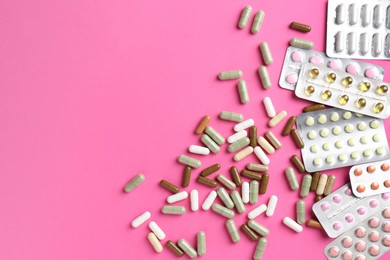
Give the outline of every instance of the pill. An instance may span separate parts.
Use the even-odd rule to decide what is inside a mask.
[[[292,29],[302,32],[310,32],[311,30],[311,26],[301,23],[297,22],[292,22],[289,27]]]
[[[334,186],[336,180],[336,176],[334,175],[330,175],[327,179],[327,181],[324,191],[323,195],[327,196],[328,195],[333,192],[332,191],[332,190]]]
[[[197,177],[197,182],[198,182],[205,185],[213,188],[217,187],[218,183],[214,180],[210,179],[206,177],[200,176]]]
[[[236,208],[239,213],[244,213],[246,209],[245,205],[244,204],[238,191],[234,190],[230,195]]]
[[[270,97],[266,97],[263,99],[263,103],[266,110],[267,115],[271,118],[275,116],[276,114],[276,112],[271,99]]]
[[[296,117],[292,116],[288,119],[288,120],[284,128],[283,127],[282,135],[285,136],[289,135],[290,134],[292,129],[295,124],[296,120]]]
[[[173,241],[169,240],[168,240],[165,245],[165,246],[171,250],[175,255],[180,257],[184,255],[184,253]]]
[[[250,144],[253,148],[257,145],[257,127],[255,126],[251,126],[249,130]]]
[[[321,224],[319,224],[321,223],[313,219],[309,219],[307,223],[307,226],[312,228],[323,229]]]
[[[230,219],[226,221],[226,226],[230,235],[232,242],[236,243],[240,241],[240,236],[238,230],[234,221],[235,220]]]
[[[369,37],[367,33],[362,33],[360,36],[360,53],[363,55],[367,54],[369,50],[369,43],[370,45]]]
[[[225,120],[236,122],[241,122],[244,118],[244,116],[242,114],[233,112],[224,111],[219,114],[219,118]]]
[[[302,139],[297,129],[292,129],[290,135],[292,138],[296,147],[300,149],[304,147],[304,144]]]
[[[379,4],[374,7],[373,25],[375,28],[379,28],[382,24],[383,23],[381,22],[385,20],[384,15],[385,12],[384,12],[383,8],[384,7]]]
[[[351,4],[349,7],[349,23],[350,25],[354,25],[357,24],[358,20],[358,8],[356,4]]]
[[[347,34],[348,53],[348,54],[352,55],[353,54],[357,51],[357,47],[358,43],[357,39],[357,35],[355,32],[351,32]],[[354,74],[356,73],[352,73],[350,74]],[[347,70],[348,72],[348,67]]]
[[[253,180],[259,180],[257,181],[261,180],[262,176],[262,175],[256,172],[244,169],[244,170],[241,171],[241,175],[245,177],[249,178]]]
[[[166,236],[162,229],[158,226],[156,222],[152,221],[149,224],[149,226],[150,230],[154,233],[159,240],[161,240],[165,239]]]
[[[261,204],[261,205],[255,208],[251,211],[248,214],[248,218],[250,219],[254,219],[259,216],[263,213],[266,212],[267,208],[268,207],[264,204]]]
[[[264,89],[268,89],[271,88],[271,82],[269,74],[267,68],[265,66],[261,66],[258,70],[258,73],[261,80],[262,85]]]
[[[328,176],[325,174],[321,174],[319,179],[317,188],[316,190],[316,194],[319,195],[323,195],[325,187],[327,182]]]
[[[212,140],[207,134],[203,134],[205,135],[202,135],[201,139],[202,143],[204,143],[213,153],[217,153],[221,150],[220,149],[219,145]],[[194,167],[197,168],[199,167]]]
[[[201,176],[205,177],[217,171],[221,168],[220,164],[214,164],[202,170],[200,174]]]
[[[125,191],[126,192],[130,192],[134,190],[136,188],[145,180],[145,176],[142,174],[138,174],[127,183],[124,189]]]
[[[170,191],[174,193],[178,193],[180,190],[181,189],[177,186],[165,180],[161,180],[160,182],[160,186],[161,186]]]
[[[231,71],[221,72],[218,77],[221,80],[229,80],[241,78],[243,75],[242,71],[240,70],[233,70]]]
[[[303,224],[306,222],[306,214],[305,201],[303,200],[299,200],[296,205],[297,219],[297,223],[302,225]]]
[[[309,50],[313,48],[314,44],[313,42],[297,38],[292,38],[290,41],[290,45],[299,48]]]
[[[320,173],[318,172],[316,172],[312,174],[312,180],[311,184],[310,191],[316,191],[317,188],[320,175]]]
[[[296,72],[292,72],[288,74],[287,75],[285,79],[288,84],[296,84],[296,83],[298,79],[298,74]]]
[[[210,126],[208,126],[207,128],[206,126],[205,132],[216,144],[221,145],[225,143],[225,138],[215,130],[215,129]]]
[[[272,154],[275,152],[275,149],[264,137],[260,136],[257,141],[258,143],[267,153]]]
[[[217,189],[217,193],[219,197],[224,204],[228,209],[232,209],[234,208],[234,204],[232,200],[226,190],[222,187],[221,187]]]
[[[239,173],[236,167],[234,166],[233,165],[230,169],[231,177],[233,181],[236,186],[240,186],[242,185],[242,181]]]
[[[304,107],[303,112],[310,112],[314,111],[323,110],[326,108],[325,105],[321,104],[313,104],[315,105],[311,105]]]
[[[202,209],[205,210],[209,210],[210,208],[217,196],[217,192],[215,191],[211,191],[207,197],[206,198],[202,205]]]
[[[254,126],[254,120],[252,119],[248,119],[244,121],[239,123],[234,126],[234,130],[235,132],[239,132],[248,128],[252,126]]]
[[[268,166],[260,164],[252,163],[248,163],[246,167],[248,170],[258,172],[268,172],[269,168]]]
[[[299,183],[298,183],[294,169],[291,167],[289,167],[285,169],[285,173],[291,189],[294,190],[298,190],[299,188]]]
[[[231,210],[219,204],[213,204],[212,206],[212,210],[217,213],[227,218],[233,218],[235,215],[234,211]]]
[[[162,211],[163,214],[177,215],[181,215],[186,213],[186,211],[185,207],[181,206],[163,206]]]
[[[253,153],[254,149],[250,146],[248,147],[247,147],[234,155],[234,160],[236,161],[240,161],[248,156],[252,153]]]
[[[294,156],[291,156],[290,160],[296,168],[300,173],[305,173],[306,171],[303,163],[300,158],[296,155],[292,155]]]
[[[269,46],[267,42],[262,42],[259,47],[265,64],[268,65],[272,64],[273,62],[273,60],[271,52]]]
[[[190,180],[191,176],[192,168],[190,166],[186,165],[183,172],[182,185],[182,187],[188,187],[189,185]]]
[[[236,184],[232,181],[222,174],[218,174],[217,177],[216,177],[219,182],[227,188],[231,190],[234,190],[236,188]]]
[[[206,254],[206,237],[205,232],[201,231],[197,233],[197,252],[198,256],[202,256]]]
[[[375,33],[373,37],[372,44],[372,53],[374,57],[378,57],[382,52],[384,39],[383,41],[381,34],[377,33]]]
[[[199,123],[195,130],[195,133],[199,135],[199,134],[203,133],[203,132],[208,125],[211,119],[212,118],[208,115],[207,115],[202,118],[202,119]]]
[[[278,201],[278,197],[276,195],[272,195],[269,200],[268,203],[266,213],[267,216],[269,217],[273,216]]]
[[[298,233],[302,232],[303,229],[304,228],[292,219],[288,217],[286,217],[283,219],[283,223],[287,226],[293,230]]]
[[[249,102],[249,96],[247,86],[245,80],[239,80],[238,84],[237,85],[239,95],[240,99],[240,102],[243,104],[245,104]]]
[[[259,239],[259,236],[246,224],[242,224],[240,228],[242,232],[248,236],[252,241],[255,241]]]
[[[241,130],[234,134],[230,136],[229,136],[227,140],[230,144],[235,142],[247,136],[248,134],[246,130]]]
[[[186,199],[188,197],[188,193],[185,191],[184,191],[171,195],[167,198],[167,202],[171,204],[172,203],[173,203]]]
[[[195,249],[185,240],[184,239],[180,239],[178,242],[178,246],[191,258],[195,258],[197,257],[197,253]]]
[[[259,223],[254,220],[249,220],[248,222],[248,226],[257,233],[262,236],[265,237],[269,235],[269,229]]]
[[[345,47],[345,39],[344,39],[345,37],[343,32],[341,31],[340,31],[336,33],[335,38],[335,52],[339,53],[344,51]]]
[[[163,248],[160,242],[154,233],[150,232],[148,235],[148,239],[150,243],[156,252],[159,253],[163,251]]]
[[[271,143],[275,149],[280,149],[282,146],[282,144],[273,133],[274,132],[268,131],[265,134],[266,137]]]
[[[265,16],[265,12],[262,10],[261,10],[257,12],[254,18],[254,20],[252,24],[251,31],[253,34],[258,33],[260,29],[263,22]]]
[[[316,195],[315,198],[315,202],[317,202],[323,199],[323,196],[321,195]]]
[[[240,17],[238,25],[239,28],[242,29],[246,27],[251,13],[252,12],[252,8],[250,6],[246,6],[243,10]]]
[[[189,152],[191,153],[203,155],[208,155],[210,152],[211,151],[207,148],[202,146],[194,145],[190,145],[189,148]]]
[[[300,197],[305,198],[307,197],[309,193],[312,180],[312,176],[309,174],[305,174],[302,180],[302,184],[300,192]]]
[[[178,158],[178,161],[183,164],[187,165],[193,168],[199,168],[201,166],[201,162],[198,160],[188,156],[184,155],[180,155]]]
[[[287,116],[287,112],[284,110],[283,110],[276,115],[268,122],[268,126],[271,127],[271,128],[276,126]]]
[[[151,216],[151,213],[147,211],[137,217],[132,221],[131,225],[133,228],[137,228],[138,227],[148,220]]]
[[[243,182],[242,184],[242,188],[241,193],[242,191],[242,197],[243,203],[247,203],[249,202],[250,192],[250,186],[248,182]]]
[[[258,200],[259,183],[258,181],[254,180],[253,179],[250,183],[249,194],[249,200],[250,204],[256,204]]]
[[[269,180],[269,174],[266,173],[262,175],[262,177],[259,190],[259,194],[265,194],[268,186]]]
[[[305,122],[306,125],[309,126],[310,126],[314,125],[315,121],[313,117],[307,117],[307,118]]]
[[[261,260],[264,253],[267,242],[267,239],[265,238],[260,238],[258,243],[257,243],[255,252],[253,258],[255,260]]]
[[[191,208],[192,211],[197,211],[199,208],[199,197],[198,192],[195,188],[194,190],[192,190],[190,194]]]

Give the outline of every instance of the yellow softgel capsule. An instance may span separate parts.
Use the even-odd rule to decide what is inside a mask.
[[[380,95],[384,95],[387,94],[388,90],[388,86],[386,85],[382,85],[378,86],[376,90],[376,94]]]
[[[321,98],[324,100],[329,100],[332,96],[332,92],[329,90],[324,90],[321,94]]]
[[[346,87],[349,87],[353,82],[353,78],[349,76],[347,76],[343,78],[341,82],[342,85]]]
[[[319,69],[315,68],[314,68],[310,70],[308,74],[309,74],[309,77],[315,79],[313,78],[317,78],[319,75],[320,74]]]
[[[379,113],[383,111],[384,107],[383,103],[379,102],[375,104],[373,108],[373,112],[375,113]]]
[[[355,106],[360,109],[361,109],[365,107],[366,105],[366,100],[364,98],[360,98],[356,101]]]
[[[360,83],[359,87],[358,87],[360,91],[365,92],[367,92],[371,87],[371,83],[363,81],[363,82]]]
[[[332,72],[328,73],[325,79],[326,82],[331,83],[335,82],[335,81],[337,78],[336,74]]]
[[[310,85],[306,87],[305,90],[305,94],[309,96],[313,94],[315,91],[315,87],[311,85]]]
[[[339,97],[338,102],[340,105],[346,105],[348,103],[349,99],[348,95],[343,95]]]

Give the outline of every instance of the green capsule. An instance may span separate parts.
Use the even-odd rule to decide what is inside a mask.
[[[244,213],[246,209],[246,208],[238,191],[234,190],[235,191],[232,191],[231,195],[230,195],[238,212],[240,213]]]
[[[260,29],[263,22],[265,16],[265,12],[262,10],[261,10],[256,13],[251,29],[251,32],[254,34],[259,32]]]
[[[250,183],[250,189],[249,193],[250,201],[251,204],[256,204],[258,200],[259,188],[259,182],[255,180],[252,180]]]
[[[273,60],[271,52],[269,46],[267,42],[262,42],[260,45],[260,51],[261,51],[264,62],[267,65],[269,65],[273,63]]]
[[[301,225],[305,223],[306,219],[306,213],[305,202],[304,200],[301,200],[297,201],[296,207],[297,219],[297,223],[301,224]]]
[[[223,111],[219,114],[220,119],[236,122],[242,122],[244,118],[244,116],[242,114],[233,112]]]
[[[265,66],[261,66],[258,70],[258,73],[259,75],[264,89],[269,89],[271,86],[271,82],[267,68]]]
[[[225,138],[220,134],[213,128],[211,126],[207,126],[205,129],[205,133],[216,143],[219,145],[221,145],[225,143]]]
[[[201,162],[198,160],[188,156],[184,155],[180,155],[178,159],[179,162],[183,164],[187,165],[193,168],[199,168],[201,166]]]
[[[242,71],[240,70],[233,70],[231,71],[221,72],[218,77],[221,80],[229,80],[241,78],[243,75]]]
[[[236,243],[240,241],[240,236],[239,234],[235,223],[234,220],[230,219],[226,221],[226,226],[229,232],[231,238],[234,243]]]
[[[292,167],[288,167],[287,169],[286,167],[285,173],[287,177],[290,187],[292,190],[296,190],[299,189],[299,183],[298,183],[294,169]]]
[[[125,189],[124,187],[125,192],[130,192],[140,185],[145,179],[145,176],[142,174],[138,174],[140,175],[135,176],[130,182],[126,184]]]
[[[197,253],[195,249],[185,240],[184,239],[180,239],[178,242],[178,246],[191,258],[195,258],[197,257]]]
[[[248,103],[249,101],[249,96],[246,83],[245,80],[239,80],[238,85],[237,85],[240,98],[241,103],[244,104]]]
[[[213,204],[212,209],[215,212],[227,218],[233,218],[235,215],[234,211],[231,210],[219,204]]]
[[[300,197],[304,198],[308,196],[310,189],[312,180],[312,176],[309,174],[305,174],[302,180],[302,184],[300,192]]]
[[[248,226],[257,233],[262,236],[265,237],[269,235],[269,229],[265,227],[259,223],[254,220],[249,220],[248,222]]]
[[[197,254],[200,256],[202,256],[206,254],[206,236],[204,232],[203,231],[199,231],[197,235]]]
[[[201,138],[202,143],[204,143],[213,153],[217,153],[221,150],[220,149],[219,145],[212,140],[207,134],[203,134]]]
[[[228,146],[228,151],[232,153],[233,152],[235,152],[249,145],[250,141],[251,140],[247,137],[243,137],[245,138],[242,138],[233,143]]]
[[[238,25],[239,28],[242,29],[246,27],[249,20],[249,19],[252,9],[250,6],[246,6],[243,10],[241,14],[240,19]]]
[[[186,213],[186,210],[184,206],[169,206],[167,205],[162,208],[162,212],[163,214],[178,215],[182,215]]]
[[[309,50],[313,48],[314,44],[313,42],[297,38],[292,38],[290,41],[290,45],[299,48]]]
[[[221,187],[217,189],[217,193],[220,198],[225,205],[228,209],[232,209],[234,208],[234,204],[232,200],[226,190],[222,187]]]
[[[260,238],[257,244],[253,259],[256,260],[261,260],[264,253],[267,242],[267,239],[265,238]]]

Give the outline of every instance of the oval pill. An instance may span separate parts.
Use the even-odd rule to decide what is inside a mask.
[[[285,217],[283,220],[283,223],[287,226],[293,230],[298,233],[302,232],[303,228],[303,227],[296,222],[290,218],[289,217]]]
[[[158,239],[161,240],[165,239],[166,236],[162,229],[158,226],[156,222],[153,221],[149,223],[149,227],[151,231],[155,234]]]
[[[265,204],[261,204],[261,205],[255,208],[251,211],[248,213],[248,217],[249,219],[253,219],[259,216],[263,213],[266,212],[267,206]]]
[[[264,62],[267,65],[269,65],[273,63],[272,53],[271,52],[269,46],[267,42],[262,42],[259,47],[260,47],[260,51],[261,51]]]
[[[237,84],[240,100],[242,104],[245,104],[249,102],[249,96],[247,87],[246,82],[245,80],[239,80],[238,85]]]
[[[291,46],[303,49],[309,50],[313,48],[314,44],[313,42],[297,38],[293,38],[290,40],[290,44]]]
[[[252,7],[248,6],[246,6],[243,10],[240,17],[239,21],[238,26],[240,29],[244,29],[246,27],[249,20],[250,15],[252,11]]]
[[[135,176],[130,182],[126,184],[125,189],[124,187],[125,192],[130,192],[134,190],[136,188],[141,184],[144,182],[145,178],[146,177],[142,174],[138,174],[140,175]]]
[[[148,239],[150,243],[153,247],[156,252],[159,253],[163,251],[163,248],[160,242],[154,233],[150,232],[148,235]]]
[[[266,215],[269,217],[273,216],[278,201],[278,197],[276,195],[272,195],[269,200],[267,207]]]
[[[240,70],[233,70],[231,71],[221,72],[218,77],[221,80],[229,80],[241,78],[243,75],[242,71]]]
[[[233,112],[223,111],[219,114],[219,118],[225,120],[236,122],[241,122],[244,118],[244,116],[242,114]]]
[[[265,12],[262,10],[261,10],[256,13],[254,20],[252,24],[251,31],[253,34],[258,33],[260,29],[263,22],[265,16]]]
[[[285,173],[291,189],[294,190],[298,190],[299,188],[299,183],[298,183],[294,169],[292,167],[288,167],[287,169],[286,167]]]
[[[197,254],[200,256],[202,256],[206,254],[206,237],[205,232],[201,231],[197,233]]]
[[[262,83],[263,88],[265,89],[269,89],[271,86],[271,82],[269,74],[267,68],[265,66],[261,66],[258,70],[258,73]]]
[[[151,213],[147,211],[145,212],[133,220],[131,224],[133,228],[137,228],[138,227],[148,220],[151,216]]]
[[[195,249],[185,240],[184,239],[180,239],[178,242],[178,246],[191,258],[195,258],[197,257],[197,253]]]
[[[217,192],[215,191],[211,191],[205,200],[202,205],[202,209],[205,210],[209,210],[210,208],[217,196]]]
[[[199,198],[198,191],[195,189],[190,192],[191,209],[193,211],[197,211],[199,208]]]
[[[271,118],[275,116],[276,114],[276,112],[274,106],[270,97],[266,97],[263,99],[263,103],[266,110],[267,115]]]

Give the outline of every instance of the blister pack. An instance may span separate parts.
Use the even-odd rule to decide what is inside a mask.
[[[357,0],[328,0],[327,25],[327,29],[326,52],[328,56],[335,57],[369,59],[390,59],[390,2],[386,0],[356,1]]]
[[[385,193],[377,195],[361,198],[354,196],[348,183],[314,204],[312,208],[314,213],[329,237],[334,238],[349,230],[354,227],[360,222],[368,218],[390,203],[390,193]]]
[[[377,161],[390,158],[390,153],[386,136],[383,120],[370,117],[334,108],[303,113],[298,116],[296,120],[297,129],[304,143],[304,147],[301,150],[302,156],[306,171],[312,172]]]
[[[352,75],[342,71],[336,71],[327,67],[310,64],[305,64],[301,69],[295,91],[295,95],[300,98],[342,109],[351,111],[370,116],[384,119],[390,117],[390,96],[389,91],[390,83],[386,83],[382,81],[378,81],[357,75]]]
[[[295,87],[298,80],[298,76],[302,66],[303,65],[308,63],[322,66],[326,66],[334,70],[344,71],[354,75],[360,75],[369,78],[379,80],[383,80],[384,74],[384,68],[374,64],[346,59],[330,58],[325,53],[312,50],[306,50],[290,46],[287,48],[283,65],[279,81],[279,85],[283,88],[291,90],[295,90]]]
[[[324,250],[325,256],[329,259],[368,259],[373,260],[378,258],[390,250],[390,207],[385,207],[366,220],[359,223],[356,228],[350,230],[339,237],[327,245]]]
[[[352,167],[349,172],[351,188],[355,196],[359,197],[363,197],[367,196],[374,195],[386,192],[390,192],[390,160],[381,161],[365,164],[357,165]]]

